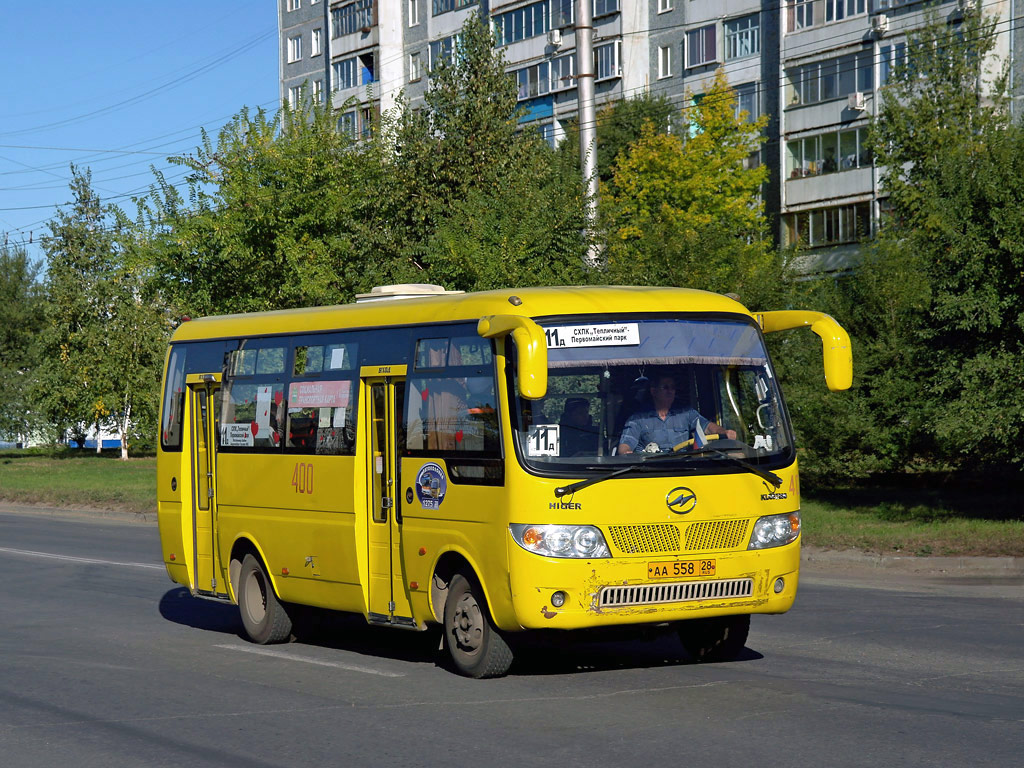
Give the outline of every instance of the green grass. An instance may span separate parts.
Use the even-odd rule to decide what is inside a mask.
[[[890,478],[866,487],[824,490],[805,486],[802,507],[804,544],[829,549],[855,549],[879,554],[1013,556],[1024,557],[1024,489],[1018,476],[991,479],[975,478],[973,487],[951,477]],[[0,451],[0,500],[50,506],[108,509],[147,514],[155,511],[155,459],[151,457],[120,461],[117,452],[96,453],[64,451],[59,453]]]
[[[0,500],[11,502],[60,507],[76,507],[123,511],[141,514],[155,512],[155,484],[156,458],[133,458],[123,462],[119,458],[119,451],[104,453],[98,456],[94,451],[79,452],[34,452],[4,451],[0,454]]]
[[[802,512],[805,544],[831,549],[855,549],[882,554],[961,556],[1024,556],[1024,482],[1019,474],[1010,473],[997,477],[938,475],[901,476],[877,480],[870,486],[833,489],[804,489]]]

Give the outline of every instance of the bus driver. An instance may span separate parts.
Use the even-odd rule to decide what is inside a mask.
[[[695,436],[698,423],[705,434],[716,434],[731,439],[736,439],[736,430],[724,429],[692,409],[673,408],[676,389],[673,377],[666,373],[653,378],[650,389],[653,405],[652,409],[635,413],[627,420],[620,438],[618,454],[629,454],[639,450],[646,453],[671,451],[675,446]]]

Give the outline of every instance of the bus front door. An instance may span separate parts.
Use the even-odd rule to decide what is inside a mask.
[[[220,390],[220,374],[199,374],[188,376],[190,406],[191,436],[190,442],[192,489],[192,520],[194,593],[205,597],[228,598],[226,584],[216,578],[220,572],[217,543],[216,448],[217,443],[216,416]]]
[[[397,451],[401,441],[402,405],[404,394],[404,377],[365,377],[363,390],[367,400],[364,412],[368,414],[368,470],[369,505],[368,536],[368,617],[371,622],[410,626],[414,625],[402,554],[401,500],[398,496],[401,486],[398,470]]]

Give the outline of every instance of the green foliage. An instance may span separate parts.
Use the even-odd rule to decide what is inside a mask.
[[[752,295],[777,272],[779,264],[770,252],[763,206],[757,195],[768,171],[764,166],[746,168],[746,160],[760,147],[765,118],[749,123],[735,112],[736,98],[720,69],[711,90],[690,110],[691,134],[685,138],[675,134],[657,133],[651,124],[645,124],[638,139],[619,156],[602,200],[603,216],[609,231],[607,277],[611,282],[644,285],[683,285],[721,292],[739,292]]]
[[[645,92],[631,98],[611,103],[598,112],[596,119],[598,176],[602,183],[611,182],[614,167],[621,154],[641,137],[644,125],[649,123],[656,134],[679,130],[679,112],[667,96]],[[572,120],[565,123],[566,137],[558,148],[559,155],[575,167],[579,166],[579,136],[578,121]]]
[[[891,85],[883,91],[882,110],[874,122],[872,134],[877,161],[888,169],[882,181],[893,212],[882,235],[880,248],[910,266],[890,284],[895,294],[916,296],[916,311],[906,317],[902,337],[912,337],[917,354],[896,340],[878,339],[899,366],[900,390],[906,393],[905,416],[922,434],[923,448],[947,463],[1020,463],[1019,437],[1024,425],[1024,247],[1024,129],[1009,119],[1005,73],[993,55],[995,20],[969,11],[958,28],[937,19],[908,39],[908,65],[898,70]]]
[[[91,186],[91,174],[72,167],[72,203],[69,210],[61,209],[50,225],[51,234],[43,241],[47,257],[45,322],[40,338],[42,352],[33,399],[58,437],[71,428],[80,442],[89,425],[114,425],[122,435],[123,455],[131,438],[153,427],[160,371],[168,327],[156,297],[146,292],[146,278],[135,252],[134,234],[118,209],[103,204]]]
[[[504,49],[495,49],[491,30],[474,15],[464,23],[452,58],[442,60],[432,73],[423,108],[414,111],[404,104],[393,118],[393,131],[386,126],[380,133],[381,157],[393,146],[390,168],[396,182],[383,202],[388,208],[392,231],[394,280],[432,282],[467,290],[582,280],[580,266],[586,245],[581,235],[583,194],[578,171],[562,162],[533,129],[520,130],[516,80],[505,71]]]
[[[29,386],[38,358],[38,334],[43,324],[43,307],[41,287],[37,282],[39,264],[30,261],[23,247],[0,251],[0,438],[13,440],[31,433],[33,428],[33,415],[29,395]]]
[[[367,189],[375,164],[365,162],[344,134],[335,130],[329,107],[309,113],[284,109],[273,119],[260,110],[253,116],[245,109],[221,130],[215,147],[207,135],[194,154],[171,159],[188,169],[188,202],[162,178],[142,209],[146,222],[158,231],[149,250],[159,288],[178,311],[196,316],[337,303],[348,300],[363,286],[367,254],[361,231],[375,220],[373,210],[378,198]]]

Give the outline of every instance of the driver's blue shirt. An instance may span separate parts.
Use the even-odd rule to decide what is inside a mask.
[[[706,430],[709,421],[693,409],[670,409],[664,420],[660,418],[655,409],[636,413],[627,420],[619,442],[626,445],[633,451],[641,450],[651,443],[657,443],[661,451],[668,451],[678,444],[692,438],[698,422],[702,430]]]

